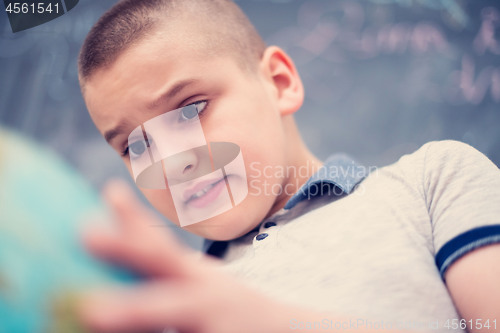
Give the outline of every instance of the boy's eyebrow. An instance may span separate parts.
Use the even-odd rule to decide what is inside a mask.
[[[105,132],[104,135],[105,140],[110,144],[111,142],[115,137],[123,132],[127,126],[125,123],[122,122],[117,125],[117,126],[110,130]]]
[[[183,89],[192,84],[193,84],[199,81],[196,79],[187,79],[178,82],[171,88],[166,92],[152,102],[147,105],[147,109],[150,110],[155,108],[163,102],[163,101],[174,98],[177,95],[182,92]],[[110,130],[105,132],[104,137],[108,144],[118,135],[122,133],[126,128],[127,124],[121,121],[117,126]]]
[[[196,79],[187,79],[178,82],[170,88],[167,92],[163,93],[160,97],[156,99],[152,102],[147,105],[147,109],[153,109],[160,105],[163,101],[168,100],[173,98],[180,93],[185,88],[190,85],[195,83],[199,81]]]

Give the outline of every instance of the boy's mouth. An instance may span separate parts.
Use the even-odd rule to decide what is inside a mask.
[[[185,191],[183,196],[185,200],[184,205],[190,205],[196,208],[202,208],[206,206],[215,200],[225,186],[226,176],[214,181],[215,180],[209,180],[201,182],[197,184],[193,187]]]

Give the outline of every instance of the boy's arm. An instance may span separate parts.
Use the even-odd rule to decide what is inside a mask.
[[[447,285],[451,295],[460,314],[465,320],[460,323],[462,327],[466,327],[469,332],[500,332],[500,243],[476,249],[458,260],[450,266],[445,275]]]
[[[462,318],[449,318],[451,328],[457,328],[466,329],[470,332],[500,332],[500,243],[500,169],[484,155],[471,146],[455,141],[430,142],[422,148],[423,173],[417,175],[423,185],[423,192],[432,223],[432,239],[435,252],[436,263],[458,311]]]

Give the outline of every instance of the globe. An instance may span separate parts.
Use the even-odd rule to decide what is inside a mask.
[[[104,217],[107,213],[97,194],[80,176],[51,151],[0,127],[0,332],[84,332],[75,315],[74,310],[78,295],[89,288],[119,283],[128,284],[138,280],[133,274],[117,267],[112,267],[95,259],[86,252],[79,239],[79,230],[91,221],[110,221]]]

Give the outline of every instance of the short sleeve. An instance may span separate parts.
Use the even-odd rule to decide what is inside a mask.
[[[500,169],[484,155],[469,145],[454,141],[442,141],[427,143],[425,153],[423,178],[426,204],[431,218],[436,263],[442,277],[451,264],[465,254],[479,247],[500,242]]]

